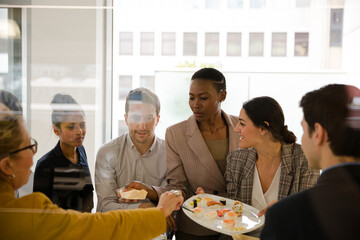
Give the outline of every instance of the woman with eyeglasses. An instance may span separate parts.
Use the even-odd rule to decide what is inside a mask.
[[[110,211],[106,213],[83,213],[71,210],[65,210],[52,203],[50,199],[41,193],[33,193],[19,198],[15,198],[14,191],[24,185],[28,180],[33,162],[33,156],[37,150],[37,142],[31,138],[25,127],[22,117],[8,112],[0,112],[0,227],[1,239],[150,239],[159,235],[165,231],[166,227],[166,217],[170,215],[174,210],[178,210],[183,202],[183,198],[180,191],[167,192],[160,196],[158,207],[143,209]]]
[[[53,131],[59,138],[57,145],[50,151],[38,160],[35,171],[33,192],[41,192],[48,196],[51,200],[59,206],[65,209],[72,209],[84,212],[91,212],[93,205],[93,187],[85,150],[83,143],[86,133],[86,129],[85,114],[78,104],[70,95],[56,94],[51,103],[53,108],[52,117]]]

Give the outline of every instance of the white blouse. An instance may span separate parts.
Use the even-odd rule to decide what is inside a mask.
[[[255,164],[254,176],[252,194],[251,205],[256,208],[256,209],[261,210],[267,206],[270,202],[274,200],[278,200],[278,196],[280,177],[281,168],[281,164],[280,164],[273,178],[270,186],[266,192],[264,194],[263,192],[258,172],[256,165]]]

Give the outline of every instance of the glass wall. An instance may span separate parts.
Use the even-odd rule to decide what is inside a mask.
[[[111,83],[111,58],[112,44],[107,42],[107,38],[111,41],[111,30],[112,5],[108,6],[102,1],[32,1],[30,5],[25,1],[9,1],[8,5],[0,4],[0,88],[13,92],[21,100],[25,110],[24,114],[27,121],[27,126],[32,135],[39,143],[38,152],[34,157],[33,171],[39,158],[56,146],[58,138],[53,131],[51,120],[52,109],[50,102],[57,93],[67,94],[73,97],[80,105],[86,116],[87,133],[84,142],[91,174],[93,175],[96,151],[106,140],[106,114],[111,108],[107,109],[105,95],[108,87]],[[32,192],[32,175],[27,185],[20,189],[20,195]]]
[[[300,125],[302,115],[297,103],[304,93],[328,83],[345,83],[359,86],[360,69],[356,60],[360,51],[360,14],[360,3],[355,1],[305,0],[278,0],[274,1],[256,0],[231,1],[227,0],[210,1],[204,0],[129,0],[101,1],[97,0],[53,1],[38,0],[30,1],[13,0],[0,3],[0,88],[13,92],[21,99],[31,135],[39,141],[39,152],[35,155],[33,170],[39,158],[54,147],[58,140],[52,129],[51,118],[52,109],[50,103],[56,93],[70,94],[81,106],[86,113],[87,133],[84,144],[87,152],[91,174],[94,174],[96,152],[101,145],[128,130],[124,120],[125,97],[131,89],[142,86],[152,89],[159,96],[161,103],[160,121],[155,133],[163,138],[167,127],[177,122],[187,119],[191,114],[188,104],[188,94],[191,75],[201,67],[215,67],[224,73],[227,79],[228,93],[222,108],[230,114],[238,115],[243,102],[257,96],[268,95],[278,100],[284,109],[287,125],[300,139],[302,131]],[[32,181],[21,190],[21,194],[32,191]]]

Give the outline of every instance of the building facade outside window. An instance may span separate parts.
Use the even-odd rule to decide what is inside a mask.
[[[242,35],[241,33],[237,33],[231,32],[233,33],[228,32],[230,33],[227,33],[227,56],[241,56],[241,52],[242,38],[241,40]]]
[[[119,54],[122,55],[132,55],[133,53],[133,33],[131,32],[120,32],[119,35]]]
[[[205,33],[205,56],[219,56],[219,33]]]
[[[330,29],[330,46],[333,47],[333,46],[340,47],[342,46],[342,42],[343,26],[343,9],[331,9]]]
[[[265,0],[250,0],[250,8],[263,8],[265,5]]]
[[[132,76],[128,76],[123,75],[119,76],[119,100],[125,100],[128,93],[132,88]]]
[[[220,8],[221,2],[220,0],[205,0],[205,8]]]
[[[309,46],[309,33],[295,33],[295,39],[294,52],[294,56],[308,56]]]
[[[197,54],[197,33],[184,33],[183,38],[183,55],[186,56],[196,56]]]
[[[242,8],[243,6],[243,0],[228,0],[228,8]]]
[[[249,36],[249,56],[263,56],[264,54],[264,33],[250,33]]]
[[[140,86],[143,87],[147,88],[153,91],[155,90],[154,87],[155,86],[154,83],[154,76],[140,76]]]
[[[271,56],[286,56],[287,40],[287,34],[285,33],[272,33],[272,43]]]
[[[142,32],[141,34],[140,55],[154,55],[154,33],[152,32]]]
[[[163,32],[162,35],[162,55],[165,56],[174,56],[176,51],[176,34],[173,32]]]

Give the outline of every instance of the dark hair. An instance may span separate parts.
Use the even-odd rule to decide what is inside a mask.
[[[22,110],[23,112],[22,106],[20,101],[15,95],[10,92],[4,90],[0,90],[0,103],[2,103],[12,111],[14,111],[18,112],[18,114],[22,115]]]
[[[139,88],[137,88],[130,91],[127,96],[126,98],[125,109],[125,113],[127,114],[129,110],[129,101],[141,101],[144,103],[148,103],[154,105],[154,108],[155,106],[157,116],[159,115],[160,111],[160,102],[158,97],[155,93],[148,89],[143,87]]]
[[[263,127],[269,130],[275,140],[279,141],[283,141],[287,143],[295,143],[296,137],[293,132],[289,131],[286,124],[284,127],[284,121],[285,121],[283,112],[281,107],[277,101],[270,97],[265,96],[261,97],[254,98],[248,101],[243,104],[243,108],[246,112],[247,115],[257,127]]]
[[[66,118],[70,115],[81,115],[85,116],[84,112],[74,98],[69,95],[65,94],[60,94],[60,93],[55,95],[51,102],[51,105],[53,109],[52,116],[52,123],[58,128],[60,128],[61,123],[66,121]]]
[[[223,74],[219,71],[213,68],[203,68],[199,70],[192,75],[191,80],[200,79],[212,81],[214,86],[217,91],[218,92],[227,90],[226,89],[226,80]]]
[[[348,106],[353,100],[348,91],[347,91],[349,87],[357,89],[360,94],[360,90],[354,87],[340,84],[331,84],[314,91],[309,92],[302,97],[300,104],[303,110],[304,118],[308,125],[309,134],[311,135],[314,130],[315,123],[321,124],[323,128],[325,128],[327,132],[329,145],[333,153],[338,156],[351,156],[356,158],[360,157],[360,149],[359,145],[360,141],[360,129],[349,127],[346,122],[349,112]]]

